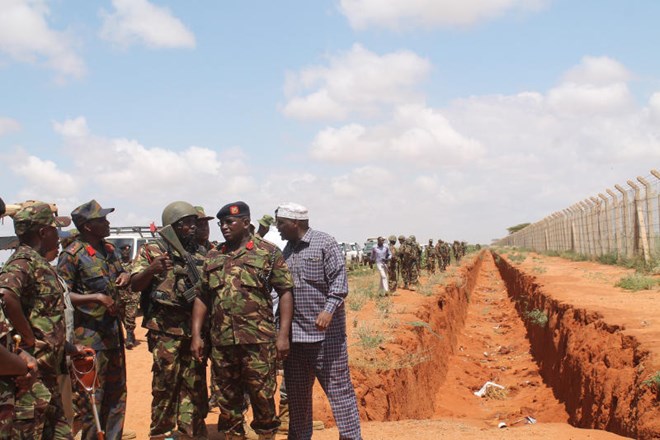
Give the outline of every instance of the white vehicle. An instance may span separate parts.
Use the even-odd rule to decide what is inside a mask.
[[[140,247],[147,243],[147,242],[156,240],[155,229],[153,230],[148,226],[128,226],[126,227],[110,227],[110,236],[105,239],[107,241],[113,244],[118,249],[123,246],[127,245],[131,246],[131,259],[134,259]]]
[[[341,250],[345,257],[347,263],[354,261],[359,262],[362,255],[362,251],[359,246],[356,242],[340,242],[339,245]]]

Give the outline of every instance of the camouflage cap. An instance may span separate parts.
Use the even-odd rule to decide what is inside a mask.
[[[269,228],[274,222],[274,218],[271,216],[266,214],[259,220],[258,221],[259,224],[267,228]]]
[[[416,237],[414,235],[410,235],[409,238],[410,240],[414,242],[416,241]]]
[[[397,241],[397,237],[395,235],[391,235],[388,237],[388,241],[392,242],[396,242]]]
[[[201,206],[194,206],[194,208],[197,213],[197,220],[212,220],[213,218],[212,216],[208,216],[206,215],[203,207]]]
[[[15,234],[19,236],[24,234],[34,228],[46,226],[64,227],[70,225],[71,221],[70,217],[60,217],[55,215],[48,204],[41,202],[36,202],[18,210],[13,217]]]
[[[406,240],[406,237],[403,235],[399,235],[398,238],[400,240]]]
[[[90,220],[104,217],[115,210],[115,208],[102,208],[100,204],[96,200],[92,199],[92,200],[81,205],[76,208],[71,212],[71,216],[75,225],[79,229],[85,223]]]

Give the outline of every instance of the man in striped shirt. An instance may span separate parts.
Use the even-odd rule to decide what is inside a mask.
[[[284,364],[290,412],[288,440],[310,440],[312,435],[312,392],[314,380],[318,379],[329,400],[341,439],[350,440],[361,440],[361,433],[359,416],[355,394],[350,378],[346,334],[346,320],[344,300],[349,292],[344,258],[335,239],[328,234],[309,228],[308,209],[292,202],[278,206],[276,213],[276,225],[282,238],[288,242],[282,253],[294,279],[294,312],[291,332],[292,338],[290,353]]]

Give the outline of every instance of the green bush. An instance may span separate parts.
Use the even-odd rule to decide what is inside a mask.
[[[660,371],[656,371],[656,373],[648,379],[642,382],[643,385],[651,386],[656,388],[656,390],[660,390]]]
[[[385,341],[385,337],[382,332],[372,328],[369,324],[363,324],[358,326],[357,330],[357,334],[359,341],[358,343],[364,348],[369,349],[373,349],[381,345]]]
[[[543,311],[539,309],[533,309],[532,311],[528,311],[526,314],[527,319],[533,324],[541,327],[545,327],[548,322],[548,318],[547,314]]]
[[[635,291],[644,290],[649,290],[656,286],[658,283],[654,278],[648,277],[636,273],[633,275],[624,277],[620,281],[615,284],[615,286],[627,290]]]

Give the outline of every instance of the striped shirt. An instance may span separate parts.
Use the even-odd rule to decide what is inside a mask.
[[[327,234],[310,228],[295,245],[289,240],[283,251],[284,258],[293,276],[294,284],[293,294],[294,300],[294,311],[292,327],[292,343],[310,343],[322,341],[327,337],[344,337],[346,329],[346,322],[344,300],[348,293],[348,285],[344,258],[337,242],[333,237]],[[316,319],[322,310],[333,314],[332,320],[325,332],[317,330],[315,325]]]

